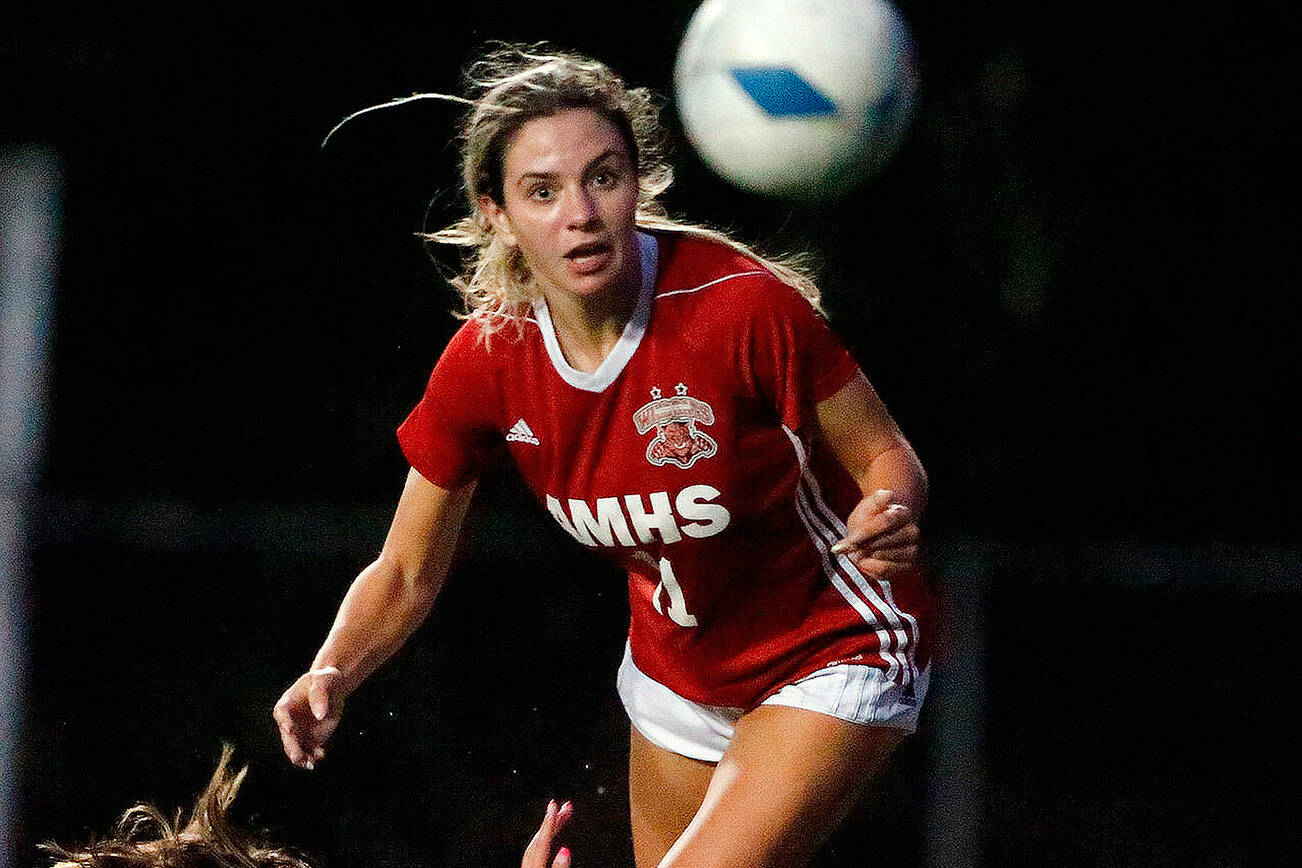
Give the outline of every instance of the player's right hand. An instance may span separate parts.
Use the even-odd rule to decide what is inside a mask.
[[[273,718],[277,723],[285,752],[290,761],[299,767],[310,769],[325,755],[324,745],[339,724],[346,695],[342,675],[336,667],[330,666],[311,670],[298,678],[282,695],[273,709]]]

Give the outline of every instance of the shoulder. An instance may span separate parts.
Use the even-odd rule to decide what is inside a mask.
[[[428,389],[451,390],[462,394],[490,388],[507,377],[507,371],[520,369],[525,362],[530,342],[539,342],[537,323],[531,320],[509,320],[491,323],[482,318],[472,318],[463,322],[449,340],[437,358],[429,377]]]
[[[812,313],[814,308],[800,292],[777,277],[762,263],[719,242],[686,234],[654,233],[660,248],[660,264],[655,299],[665,308],[696,308],[742,320],[785,312]]]
[[[532,316],[519,318],[473,316],[464,321],[445,346],[441,358],[485,364],[491,364],[520,351],[528,344],[531,338],[536,339],[538,335],[538,323]]]

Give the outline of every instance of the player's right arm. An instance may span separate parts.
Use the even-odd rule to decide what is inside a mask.
[[[460,529],[475,486],[473,481],[451,491],[434,484],[411,469],[380,556],[357,576],[344,597],[333,625],[309,669],[284,692],[273,711],[288,759],[307,769],[324,756],[324,745],[338,724],[345,699],[407,640],[427,615],[444,583]]]

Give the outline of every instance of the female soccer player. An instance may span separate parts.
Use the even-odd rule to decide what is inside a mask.
[[[446,347],[420,400],[397,434],[412,467],[381,555],[353,582],[313,666],[283,694],[274,712],[289,759],[307,768],[320,758],[347,696],[405,641],[429,611],[441,587],[477,476],[505,450],[554,519],[579,542],[608,554],[627,571],[632,624],[617,686],[631,721],[630,802],[637,866],[791,866],[805,863],[916,722],[928,681],[930,596],[915,567],[926,480],[918,459],[858,367],[819,316],[817,290],[807,278],[717,233],[671,221],[655,201],[672,176],[654,150],[659,131],[650,93],[626,87],[606,66],[583,57],[508,48],[471,67],[477,88],[463,133],[463,181],[472,214],[431,238],[468,249],[467,273],[455,283],[467,304],[466,322]]]

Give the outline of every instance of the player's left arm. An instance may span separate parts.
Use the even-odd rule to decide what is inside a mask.
[[[860,371],[842,388],[816,406],[820,435],[865,494],[847,518],[847,533],[832,551],[846,554],[864,574],[888,579],[912,569],[917,563],[920,532],[918,522],[927,501],[927,477],[919,459],[868,380]]]

